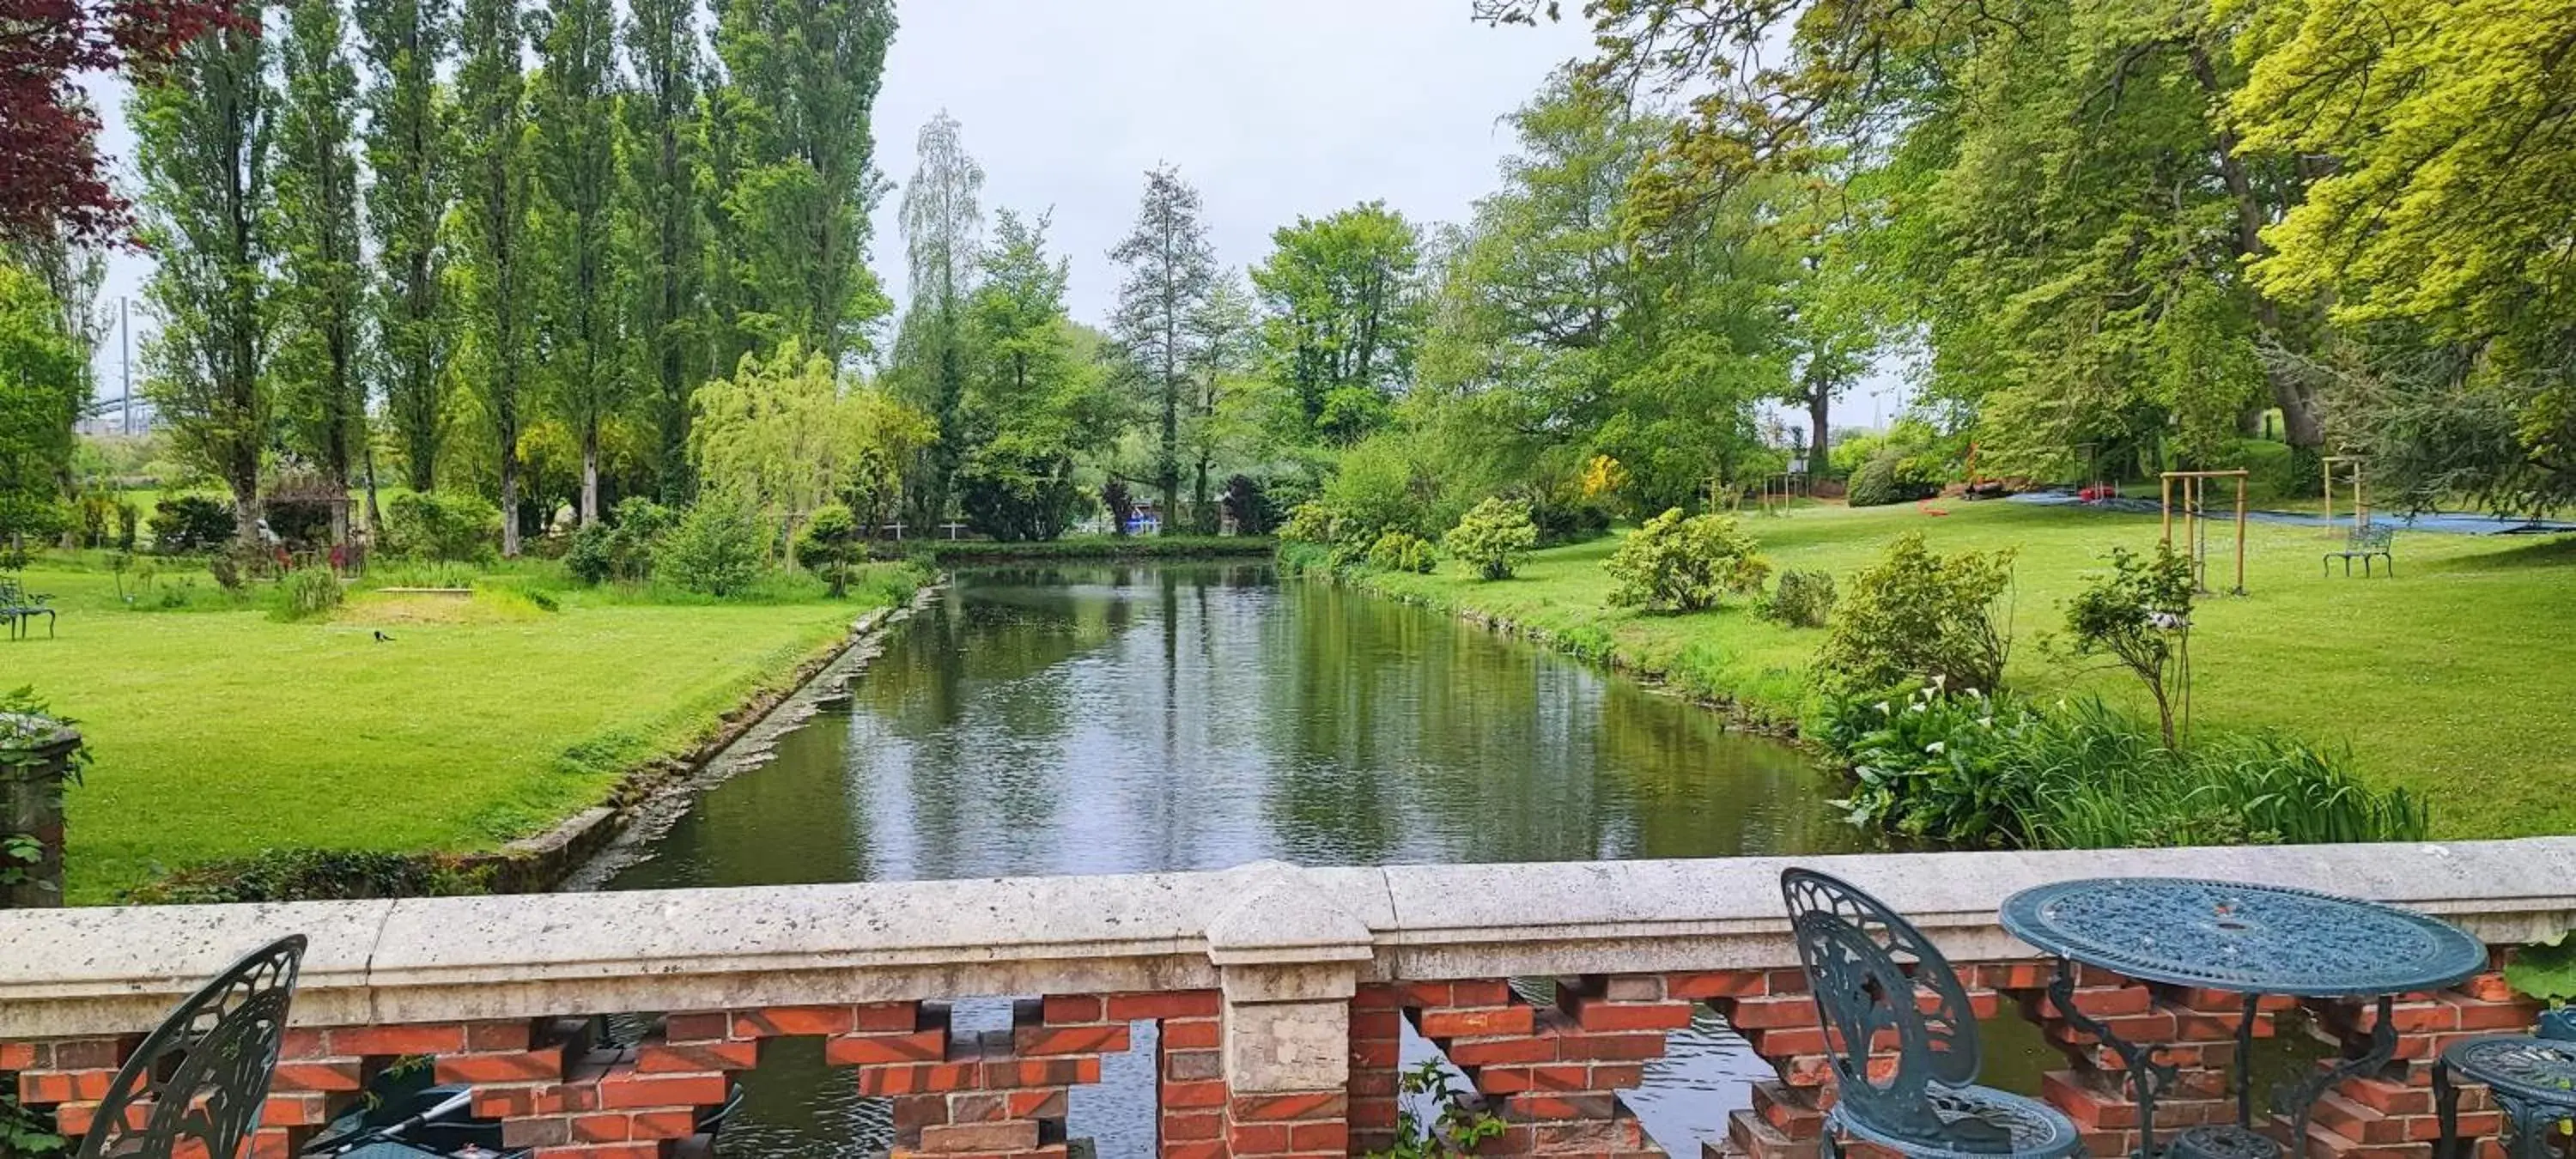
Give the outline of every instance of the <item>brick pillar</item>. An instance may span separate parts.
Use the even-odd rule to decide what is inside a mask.
[[[1286,866],[1250,866],[1243,900],[1208,924],[1209,958],[1219,968],[1223,1001],[1221,1045],[1225,1091],[1223,1153],[1241,1159],[1259,1156],[1341,1157],[1352,1152],[1351,1100],[1354,1009],[1360,971],[1374,962],[1373,935],[1368,925]],[[1167,1107],[1177,1084],[1165,1083]]]
[[[2392,1007],[2391,1024],[2397,1039],[2394,1059],[2381,1073],[2347,1078],[2322,1096],[2311,1116],[2307,1152],[2309,1159],[2428,1159],[2440,1131],[2431,1096],[2431,1064],[2440,1052],[2463,1040],[2529,1032],[2540,1006],[2514,992],[2499,972],[2490,971],[2447,991],[2403,995]],[[2378,1018],[2375,1001],[2315,1003],[2316,1031],[2339,1044],[2341,1057],[2357,1057],[2367,1048]],[[2495,1140],[2503,1121],[2485,1087],[2462,1082],[2459,1127],[2462,1136],[2478,1141],[2479,1155],[2502,1155]]]
[[[32,837],[37,845],[36,859],[31,865],[0,851],[0,875],[16,880],[0,880],[0,909],[54,907],[63,905],[64,794],[74,761],[83,744],[79,732],[61,728],[46,740],[22,745],[0,741],[0,840],[18,836]]]
[[[1419,1028],[1488,1098],[1509,1127],[1487,1149],[1498,1154],[1659,1155],[1617,1093],[1640,1085],[1646,1062],[1664,1055],[1666,1034],[1690,1024],[1693,1002],[1668,992],[1665,979],[1658,975],[1580,976],[1558,981],[1556,1004],[1544,1008],[1522,1001],[1501,978],[1415,983],[1405,991]]]

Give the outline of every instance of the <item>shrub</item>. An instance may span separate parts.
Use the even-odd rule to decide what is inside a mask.
[[[724,493],[709,493],[686,512],[656,546],[656,572],[689,591],[720,597],[735,595],[747,589],[761,576],[768,534],[750,505]]]
[[[618,538],[617,528],[607,523],[601,522],[581,526],[573,534],[562,561],[568,575],[585,585],[596,585],[609,579],[612,573],[615,545]]]
[[[491,555],[497,548],[501,519],[498,509],[480,497],[466,494],[415,493],[395,496],[386,507],[382,542],[386,554],[426,561],[476,561]]]
[[[1729,517],[1710,515],[1687,517],[1677,507],[1651,519],[1627,539],[1604,564],[1615,585],[1609,597],[1611,604],[1688,612],[1716,607],[1725,594],[1758,591],[1770,565],[1758,552],[1758,544]]]
[[[2067,624],[2077,656],[2108,655],[2144,683],[2157,707],[2167,748],[2177,744],[2174,700],[2179,644],[2188,634],[2195,586],[2189,559],[2161,542],[2152,556],[2141,556],[2116,547],[2110,554],[2111,570],[2083,589],[2067,606]]]
[[[1389,531],[1378,538],[1367,553],[1368,564],[1380,570],[1427,574],[1434,570],[1438,558],[1431,544],[1420,537],[1404,531]]]
[[[1512,578],[1523,555],[1537,544],[1538,534],[1528,503],[1488,498],[1469,511],[1443,538],[1443,548],[1452,556],[1468,564],[1482,579],[1491,581]]]
[[[1269,489],[1260,481],[1246,474],[1235,474],[1225,481],[1222,500],[1225,513],[1234,520],[1236,534],[1254,536],[1269,534],[1279,519],[1279,513],[1273,502]]]
[[[2075,848],[2422,840],[2430,826],[2426,803],[2403,790],[2371,790],[2349,772],[2346,761],[2277,733],[2224,734],[2182,751],[2164,746],[2153,726],[2089,699],[2046,712],[2013,699],[1925,686],[1849,694],[1830,705],[1816,738],[1853,768],[1854,792],[1842,805],[1853,822],[1953,844]]]
[[[305,567],[287,571],[278,585],[279,604],[271,613],[271,619],[292,622],[326,615],[343,604],[344,590],[340,580],[329,567]]]
[[[2008,633],[1996,622],[1996,606],[2011,583],[2012,552],[1964,553],[1946,558],[1930,551],[1920,533],[1906,533],[1893,542],[1879,562],[1857,574],[1837,603],[1827,638],[1815,661],[1821,685],[1832,691],[1884,688],[1904,682],[1938,682],[1952,689],[1994,690],[2000,682],[2008,652]]]
[[[1311,501],[1294,508],[1278,530],[1278,537],[1282,542],[1320,546],[1328,546],[1333,543],[1332,528],[1333,520],[1330,510],[1318,501]]]
[[[864,549],[856,516],[845,506],[832,503],[814,511],[794,544],[793,551],[798,564],[827,579],[833,599],[846,595],[849,568]]]
[[[1072,479],[1071,460],[1043,455],[1012,455],[989,449],[957,478],[960,500],[967,522],[982,534],[1004,541],[1046,541],[1059,538],[1090,510],[1091,498]]]
[[[1850,475],[1846,495],[1848,506],[1859,507],[1890,505],[1929,497],[1939,493],[1940,480],[1892,448],[1886,448],[1868,460]]]
[[[454,858],[365,851],[288,849],[263,851],[256,856],[195,866],[131,891],[125,900],[142,904],[270,903],[315,900],[354,900],[483,894],[489,892],[489,870],[469,866]]]
[[[235,513],[231,505],[208,496],[186,495],[162,500],[148,520],[156,550],[166,554],[183,554],[215,549],[234,538],[237,528]]]
[[[1766,617],[1789,625],[1812,628],[1826,626],[1836,599],[1836,585],[1830,573],[1812,569],[1788,569],[1781,574],[1774,590],[1761,609]]]

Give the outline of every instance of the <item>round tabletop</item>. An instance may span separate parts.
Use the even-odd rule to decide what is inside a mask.
[[[2283,887],[2178,878],[2105,878],[2061,882],[2025,890],[2006,900],[1999,919],[2008,932],[2043,951],[2140,980],[2250,994],[2325,997],[2373,996],[2443,988],[2481,972],[2489,965],[2486,946],[2457,927],[2427,916],[2372,902]]]

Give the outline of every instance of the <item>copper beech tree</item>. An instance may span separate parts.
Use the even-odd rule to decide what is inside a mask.
[[[0,0],[0,240],[67,239],[87,243],[125,242],[132,226],[131,205],[111,187],[96,143],[102,124],[75,84],[80,73],[148,70],[169,61],[181,46],[206,29],[233,18],[230,5],[219,0]]]

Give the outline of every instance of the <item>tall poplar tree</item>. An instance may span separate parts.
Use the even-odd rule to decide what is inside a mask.
[[[599,521],[599,447],[603,426],[622,401],[625,378],[617,364],[618,338],[612,201],[615,191],[615,14],[607,0],[556,0],[540,19],[541,68],[532,85],[530,104],[535,128],[536,215],[546,283],[535,299],[547,399],[578,443],[581,465],[578,512],[584,526]]]
[[[1169,529],[1177,513],[1182,468],[1181,432],[1191,390],[1191,372],[1197,344],[1190,322],[1212,294],[1217,272],[1198,194],[1170,165],[1150,170],[1134,230],[1109,255],[1127,269],[1111,327],[1123,353],[1147,390],[1158,421],[1154,445],[1154,476],[1164,528]]]
[[[714,45],[727,73],[717,134],[726,155],[718,159],[725,249],[719,256],[726,334],[716,353],[725,370],[744,352],[766,349],[785,337],[800,337],[807,348],[844,363],[867,348],[866,329],[890,308],[865,261],[869,216],[882,180],[873,167],[872,112],[896,21],[891,0],[728,0],[718,6]]]
[[[967,303],[980,262],[982,169],[963,148],[959,123],[942,110],[923,126],[917,139],[918,166],[902,197],[901,222],[907,254],[911,298],[897,359],[918,403],[935,421],[939,438],[929,449],[923,486],[916,490],[916,519],[927,525],[944,518],[956,472],[967,450],[963,419],[965,393],[971,371]]]
[[[658,434],[657,472],[663,499],[676,502],[691,494],[688,453],[691,393],[710,373],[696,336],[701,305],[704,236],[698,207],[704,126],[699,107],[699,85],[705,66],[700,54],[692,0],[632,0],[624,43],[637,85],[622,104],[619,152],[624,172],[623,248],[632,276],[632,348],[638,372],[651,384],[650,412]]]
[[[277,221],[282,253],[282,339],[276,366],[279,400],[295,442],[339,495],[347,492],[366,441],[366,384],[360,365],[366,275],[361,252],[358,174],[354,145],[357,79],[343,47],[347,23],[337,0],[294,0],[287,9],[288,33],[280,49],[284,87],[278,134]],[[331,529],[335,543],[348,541],[347,509],[336,505]]]
[[[364,100],[367,115],[366,162],[372,176],[365,220],[377,254],[372,310],[386,416],[403,451],[405,484],[417,493],[433,490],[444,431],[446,369],[452,350],[452,321],[445,291],[447,252],[439,233],[453,195],[449,127],[453,109],[442,94],[437,75],[453,44],[452,10],[447,0],[355,0],[354,12],[369,80]]]
[[[242,22],[217,29],[189,43],[170,67],[136,89],[130,118],[138,138],[137,163],[143,182],[143,237],[159,258],[145,295],[162,328],[147,348],[148,388],[181,453],[225,484],[234,500],[237,536],[250,541],[260,517],[259,468],[271,434],[271,396],[264,373],[275,312],[269,270],[273,253],[270,150],[277,115],[267,77],[272,52],[253,11]]]
[[[460,28],[461,65],[456,80],[462,141],[458,151],[463,249],[472,339],[480,362],[470,377],[479,391],[497,446],[505,556],[517,556],[521,545],[519,442],[525,418],[530,258],[526,224],[532,191],[521,56],[526,42],[526,19],[516,0],[466,0]]]

